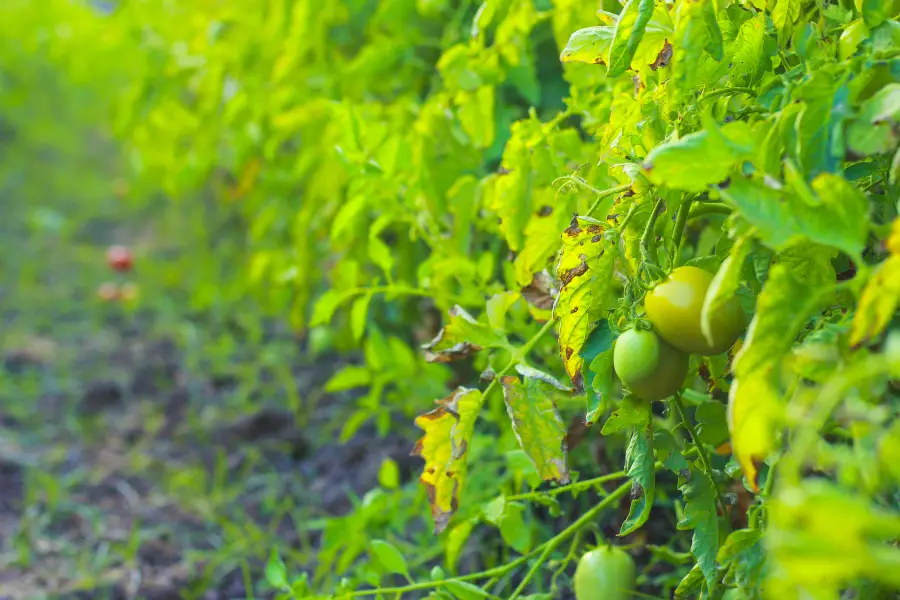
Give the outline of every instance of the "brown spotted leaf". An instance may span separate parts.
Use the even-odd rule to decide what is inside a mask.
[[[559,320],[559,346],[565,368],[577,392],[583,391],[582,360],[580,353],[591,331],[611,300],[616,249],[603,236],[608,226],[604,223],[588,217],[575,217],[562,235],[563,245],[557,268],[557,276],[562,284],[554,307],[554,314]]]
[[[567,466],[567,427],[561,418],[556,407],[555,398],[569,389],[549,375],[527,367],[516,369],[524,375],[524,382],[516,376],[504,376],[501,380],[504,392],[504,399],[514,432],[522,448],[531,460],[542,479],[565,483],[569,481]]]
[[[501,332],[485,324],[478,321],[461,307],[455,306],[449,312],[450,320],[432,341],[422,346],[425,351],[425,357],[428,362],[448,363],[465,358],[484,348],[508,347],[507,337]]]
[[[410,455],[422,457],[426,462],[420,481],[426,488],[434,523],[434,533],[439,534],[444,530],[458,507],[459,495],[465,483],[467,450],[472,436],[475,421],[482,403],[481,390],[459,387],[448,397],[437,401],[438,408],[417,417],[414,423],[426,433],[418,440]]]

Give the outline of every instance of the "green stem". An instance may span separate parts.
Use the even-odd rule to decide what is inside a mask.
[[[693,444],[697,450],[702,465],[713,484],[717,503],[718,503],[723,516],[726,514],[725,507],[713,475],[711,462],[698,436],[693,424],[688,417],[679,392],[672,397],[672,402],[678,412],[684,426],[688,431]]]
[[[686,218],[690,219],[694,219],[717,214],[726,215],[730,215],[732,211],[731,207],[723,203],[713,202],[707,202],[694,207]]]
[[[654,205],[639,243],[642,263],[656,265],[655,257],[651,259],[651,253],[655,245],[655,225],[664,203],[663,198],[658,198]]]
[[[632,485],[629,480],[621,485],[569,526],[552,538],[544,545],[543,550],[535,563],[528,572],[508,600],[516,600],[546,560],[549,555],[559,544],[596,518],[599,513],[628,494]]]
[[[552,328],[556,321],[556,318],[550,318],[537,333],[515,352],[507,364],[497,373],[483,393],[481,402],[483,403],[497,385],[500,379],[504,376],[524,358],[525,358],[540,338]]]
[[[357,597],[382,594],[401,593],[444,586],[451,583],[498,577],[502,576],[524,563],[529,559],[540,553],[538,566],[543,563],[550,551],[571,535],[584,526],[600,512],[614,502],[628,494],[631,488],[631,482],[626,482],[617,488],[568,527],[552,538],[531,552],[503,565],[490,569],[457,577],[440,580],[415,583],[403,586],[354,591],[349,594],[350,597]],[[526,585],[536,570],[534,566],[529,572],[530,576],[526,575]],[[510,600],[516,597],[524,587],[520,585],[521,589],[514,593]]]
[[[626,471],[620,471],[586,480],[576,482],[563,486],[544,491],[536,491],[509,496],[505,497],[507,501],[526,500],[536,499],[542,497],[552,497],[570,491],[580,491],[588,489],[596,485],[604,483],[613,480],[622,478],[627,476]]]
[[[617,229],[620,231],[623,231],[632,218],[634,214],[636,214],[638,206],[635,202],[630,208],[622,222],[617,225]]]
[[[755,95],[757,90],[747,87],[729,87],[708,92],[701,97],[700,101],[704,102],[710,99],[723,95],[733,95],[740,94]]]
[[[693,201],[692,196],[684,200],[679,208],[675,225],[673,239],[673,245],[672,260],[673,266],[678,266],[679,262],[680,248],[683,235],[687,222],[689,212]]]
[[[592,216],[593,212],[597,210],[602,200],[609,197],[626,191],[631,188],[631,184],[625,184],[620,186],[603,191],[599,191],[589,186],[597,195],[597,197],[589,208],[585,214],[585,216]]]

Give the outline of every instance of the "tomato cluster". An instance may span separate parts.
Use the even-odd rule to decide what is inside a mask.
[[[672,395],[680,389],[688,370],[688,354],[711,355],[725,352],[736,342],[746,327],[745,316],[738,300],[732,297],[710,314],[710,340],[704,335],[701,325],[701,317],[704,301],[713,279],[711,274],[696,267],[684,266],[674,269],[670,275],[647,293],[644,300],[645,315],[652,325],[654,331],[634,329],[628,330],[617,339],[614,354],[614,365],[616,372],[626,388],[639,397],[649,401],[660,400]]]

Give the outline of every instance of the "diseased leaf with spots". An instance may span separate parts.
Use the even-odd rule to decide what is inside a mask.
[[[755,461],[763,459],[775,448],[776,430],[783,418],[782,395],[779,382],[780,361],[790,350],[794,340],[809,318],[819,306],[821,290],[811,288],[797,281],[788,266],[776,264],[771,268],[768,279],[757,301],[756,313],[750,324],[745,342],[735,358],[733,368],[735,379],[729,395],[728,416],[733,451],[752,487],[757,488],[757,469]]]
[[[450,321],[438,334],[433,340],[421,347],[425,350],[425,357],[428,362],[448,363],[465,358],[485,348],[501,348],[509,346],[505,334],[487,325],[479,322],[460,306],[456,306],[449,311]]]
[[[878,265],[863,289],[852,323],[850,338],[850,345],[856,347],[877,337],[886,327],[895,315],[900,304],[900,254],[892,254],[885,261]]]
[[[717,570],[716,559],[719,543],[719,526],[717,514],[714,483],[703,470],[694,468],[689,471],[688,478],[679,485],[685,501],[684,513],[677,526],[679,530],[694,530],[691,546],[691,552],[695,557],[710,590],[715,589],[717,581]]]
[[[649,518],[655,495],[655,465],[653,445],[653,426],[652,417],[648,409],[645,422],[633,428],[631,438],[626,450],[626,471],[633,484],[633,492],[639,495],[632,500],[628,515],[620,528],[619,536],[624,536],[634,532],[646,523]]]
[[[588,336],[610,300],[614,282],[615,247],[610,244],[603,235],[608,226],[596,220],[582,217],[575,217],[568,228],[563,232],[563,248],[557,268],[557,275],[562,285],[554,307],[554,314],[559,320],[559,347],[566,371],[578,392],[584,391],[582,368],[584,362],[581,352]]]
[[[435,534],[441,533],[447,526],[451,517],[458,509],[459,496],[466,481],[468,445],[472,437],[475,421],[482,404],[482,395],[480,390],[459,387],[449,396],[437,402],[438,408],[417,417],[414,423],[426,433],[417,442],[411,454],[422,457],[426,463],[420,481],[425,487],[431,507]]]
[[[530,368],[518,369],[524,375],[524,382],[515,376],[504,376],[501,380],[504,393],[504,399],[514,432],[522,448],[531,460],[542,479],[566,483],[569,479],[567,464],[566,425],[558,413],[554,399],[560,392],[568,389],[550,376]]]

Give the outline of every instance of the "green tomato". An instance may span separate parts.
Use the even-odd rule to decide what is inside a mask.
[[[635,588],[635,565],[629,554],[620,548],[609,546],[603,546],[588,552],[582,556],[578,563],[574,577],[574,589],[577,600],[627,600],[632,598],[631,590]]]
[[[729,349],[741,335],[747,324],[739,301],[734,296],[712,314],[710,319],[712,343],[706,340],[701,328],[701,313],[707,291],[714,277],[706,271],[692,266],[684,266],[675,269],[666,279],[647,293],[644,302],[646,314],[658,335],[677,349],[688,353],[708,356],[722,353]]]
[[[668,344],[652,331],[632,329],[624,333],[616,340],[613,357],[615,371],[625,387],[633,394],[644,400],[650,401],[661,400],[674,394],[680,389],[688,371],[689,359],[687,355]]]

